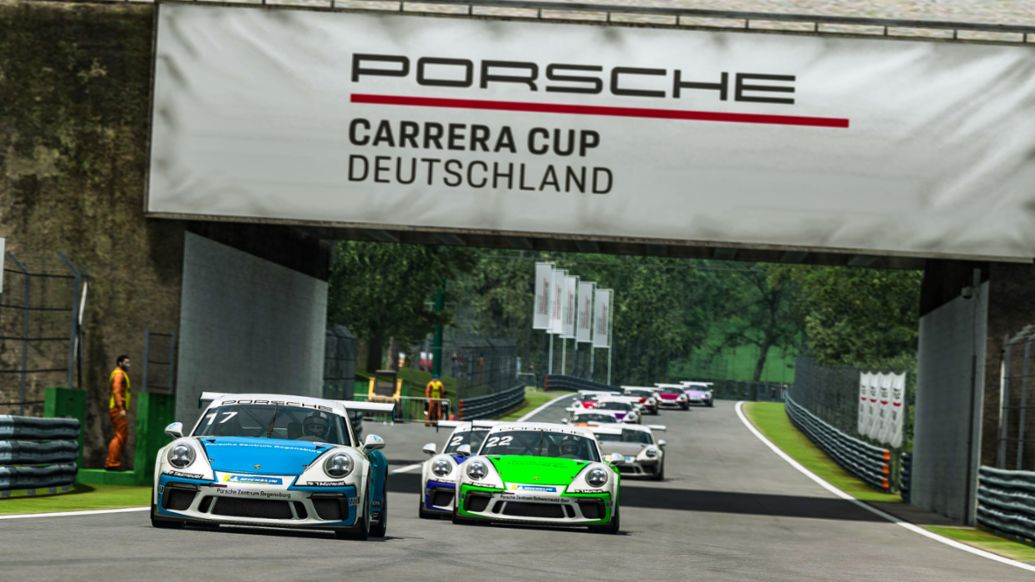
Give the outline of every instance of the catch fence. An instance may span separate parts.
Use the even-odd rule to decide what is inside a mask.
[[[996,468],[1035,471],[1035,415],[1030,412],[1035,405],[1035,326],[1029,325],[1007,341],[1003,348],[1001,364],[1000,405],[997,431]]]
[[[443,347],[443,357],[442,374],[457,379],[457,398],[470,398],[502,392],[512,389],[517,381],[517,345],[513,340],[505,338],[491,338],[469,335],[457,335],[447,339]]]
[[[325,340],[324,380],[323,398],[342,400],[352,400],[357,394],[354,389],[357,359],[358,341],[355,335],[346,327],[342,325],[332,325],[327,328]],[[359,391],[366,395],[365,387]]]

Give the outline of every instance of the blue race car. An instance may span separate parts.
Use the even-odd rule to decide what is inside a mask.
[[[435,443],[427,443],[421,450],[432,457],[422,464],[421,495],[419,505],[419,518],[426,519],[441,517],[448,517],[452,515],[456,483],[459,477],[458,467],[471,455],[471,451],[479,448],[490,429],[504,423],[497,421],[485,421],[477,420],[468,422],[456,421],[438,421],[438,427],[455,427],[442,451],[438,455]]]
[[[320,399],[288,395],[203,393],[201,401],[211,401],[188,437],[183,435],[183,423],[173,422],[165,430],[175,440],[157,453],[150,519],[154,527],[181,527],[187,523],[223,524],[332,530],[341,538],[364,539],[386,535],[388,461],[380,450],[385,446],[382,438],[371,433],[360,445],[349,421],[349,409],[390,413],[394,405]]]

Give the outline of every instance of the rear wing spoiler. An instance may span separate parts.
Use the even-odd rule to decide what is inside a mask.
[[[395,403],[386,403],[364,402],[348,400],[338,400],[334,401],[344,405],[346,409],[366,412],[391,414],[395,407]],[[198,407],[202,408],[205,404],[226,396],[234,396],[234,393],[211,392],[204,392],[199,396],[198,403]]]

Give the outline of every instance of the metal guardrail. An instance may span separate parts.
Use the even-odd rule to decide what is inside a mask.
[[[982,466],[978,473],[977,514],[978,524],[986,528],[1015,537],[1024,539],[1028,543],[1035,545],[1035,472],[1005,470]]]
[[[829,456],[846,470],[855,475],[865,482],[881,490],[890,491],[892,483],[891,468],[891,450],[871,445],[863,441],[850,436],[828,424],[798,404],[788,397],[786,401],[785,410],[792,423],[796,426]]]
[[[486,396],[460,400],[457,407],[457,420],[470,420],[494,418],[521,406],[524,402],[525,394],[525,387],[523,383],[509,390]]]
[[[621,388],[617,386],[608,385],[572,376],[555,374],[545,376],[543,386],[544,390],[569,390],[573,391],[584,390],[607,391],[621,392]]]
[[[78,439],[80,428],[79,419],[57,418],[43,418],[0,415],[0,497],[7,497],[16,489],[34,490],[41,488],[52,488],[69,486],[76,481],[79,447]]]

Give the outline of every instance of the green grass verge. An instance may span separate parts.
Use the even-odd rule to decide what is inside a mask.
[[[47,496],[10,498],[0,501],[0,515],[13,514],[58,512],[146,506],[150,504],[150,486],[118,486],[77,484],[71,492]]]
[[[792,424],[787,417],[782,403],[762,402],[745,403],[744,411],[751,422],[774,444],[809,470],[841,490],[862,501],[884,504],[902,502],[899,496],[879,492],[842,469]],[[974,547],[1023,562],[1035,562],[1035,548],[971,527],[920,526],[932,532]]]
[[[745,404],[744,411],[753,424],[773,443],[809,470],[841,490],[862,501],[885,503],[901,503],[901,497],[895,494],[889,494],[876,490],[844,470],[832,460],[795,427],[791,423],[786,414],[782,403],[766,402],[751,402]]]
[[[555,391],[544,392],[541,388],[526,387],[525,398],[524,404],[519,408],[500,418],[499,420],[510,421],[514,421],[542,405],[560,396],[571,392]],[[555,423],[561,418],[552,419]]]
[[[1007,539],[976,528],[967,527],[923,526],[929,531],[960,542],[1016,560],[1024,562],[1035,563],[1035,547],[1030,546]]]

